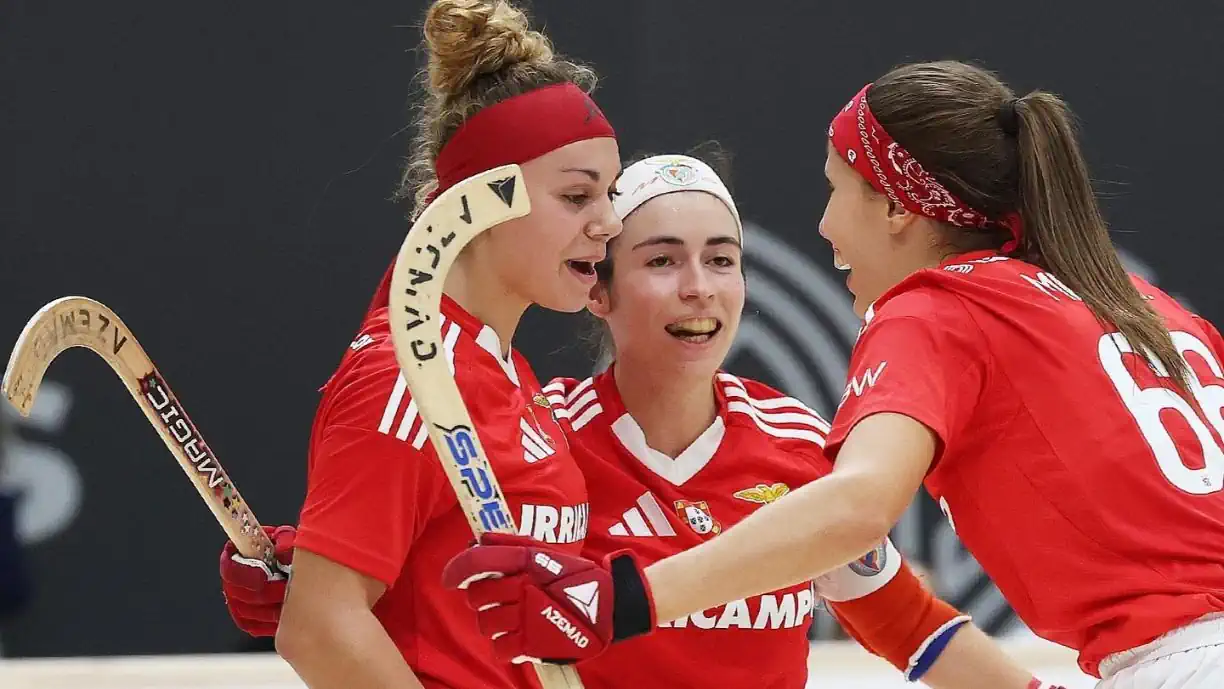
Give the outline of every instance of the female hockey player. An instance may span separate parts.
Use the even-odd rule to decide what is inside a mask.
[[[640,562],[650,562],[708,540],[747,515],[831,470],[821,451],[829,425],[807,406],[766,386],[719,370],[738,328],[745,295],[742,256],[743,229],[733,199],[719,176],[705,163],[689,156],[651,157],[627,167],[614,198],[617,215],[624,219],[625,232],[611,243],[588,308],[606,323],[616,362],[607,372],[586,380],[556,380],[544,388],[589,488],[590,513],[583,553],[593,559],[629,547]],[[912,678],[943,689],[987,686],[1020,689],[1037,686],[1029,673],[1013,665],[968,619],[924,590],[886,538],[865,557],[811,583],[801,583],[666,622],[658,634],[637,639],[577,668],[588,688],[702,686],[801,688],[807,685],[808,622],[819,597],[823,597],[851,634]],[[222,575],[234,618],[247,631],[269,634],[275,627],[280,590],[228,549],[222,559]],[[552,509],[523,510],[518,537],[503,537],[504,543],[557,542],[572,530],[572,520]],[[606,614],[598,600],[573,587],[564,594],[597,619]],[[543,443],[524,431],[524,461],[538,461]],[[551,624],[547,617],[519,619],[523,626]],[[502,647],[499,656],[524,660],[514,648]],[[506,607],[500,614],[514,616],[519,610]]]
[[[521,558],[525,552],[548,556],[553,550],[523,543],[473,547],[447,566],[450,584],[464,585],[496,647],[562,660],[592,658],[627,631],[800,582],[853,561],[880,541],[924,482],[966,545],[1035,633],[1079,651],[1081,667],[1109,689],[1219,687],[1224,681],[1224,426],[1223,343],[1216,329],[1147,283],[1125,274],[1107,233],[1065,103],[1040,90],[1018,98],[990,72],[963,63],[939,62],[898,67],[858,93],[831,122],[825,171],[833,190],[821,224],[865,324],[852,356],[851,377],[825,446],[834,471],[749,516],[717,538],[643,568],[621,555],[598,563],[558,553],[556,560],[568,576],[549,582]],[[516,604],[524,620],[550,604],[564,623],[583,624],[589,639],[584,648],[563,644],[547,629],[499,624]],[[558,592],[578,586],[597,596],[608,613],[596,622]]]
[[[522,12],[505,2],[436,0],[425,15],[424,34],[428,46],[427,97],[402,193],[423,208],[432,196],[477,173],[510,163],[521,164],[533,212],[489,230],[465,248],[446,279],[442,309],[445,352],[512,510],[570,515],[554,546],[578,554],[585,523],[587,487],[548,409],[535,406],[544,395],[528,364],[509,347],[519,318],[530,304],[567,312],[582,310],[596,278],[593,265],[605,256],[606,242],[621,230],[609,193],[622,165],[613,129],[588,95],[595,79],[591,70],[556,57],[545,35],[530,30]],[[497,660],[489,650],[462,595],[441,587],[441,566],[472,539],[468,524],[443,473],[395,360],[388,327],[388,272],[354,340],[323,392],[310,439],[307,490],[297,529],[293,579],[276,636],[276,648],[312,689],[438,687],[514,688],[532,685],[531,668]],[[523,429],[530,428],[546,461],[524,462]]]

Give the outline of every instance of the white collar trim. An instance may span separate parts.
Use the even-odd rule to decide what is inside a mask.
[[[703,469],[711,460],[718,449],[725,435],[726,429],[722,416],[717,416],[714,421],[693,443],[674,459],[648,446],[644,433],[634,418],[626,412],[611,425],[611,430],[623,446],[649,470],[676,486],[681,486]]]
[[[476,343],[493,357],[503,370],[509,380],[521,388],[519,377],[513,359],[513,354],[508,358],[504,359],[501,354],[502,348],[499,337],[491,327],[484,325],[475,339]]]

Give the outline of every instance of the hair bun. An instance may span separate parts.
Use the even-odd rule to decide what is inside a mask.
[[[427,12],[424,24],[424,36],[429,50],[428,69],[429,84],[435,93],[444,97],[460,95],[480,76],[497,72],[516,63],[545,64],[553,59],[553,50],[548,40],[542,33],[530,29],[526,15],[519,9],[502,0],[436,0]]]

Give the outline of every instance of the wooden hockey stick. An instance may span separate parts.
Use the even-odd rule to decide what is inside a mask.
[[[200,494],[229,538],[244,556],[262,560],[276,572],[273,545],[227,474],[147,354],[116,314],[101,303],[85,297],[71,296],[55,300],[42,307],[28,322],[19,337],[7,365],[0,387],[5,398],[24,416],[29,416],[45,373],[54,359],[67,348],[78,347],[88,349],[103,358],[117,374]]]
[[[488,531],[515,533],[515,521],[477,434],[444,353],[440,324],[441,299],[446,276],[458,254],[476,235],[499,224],[529,214],[530,204],[519,166],[507,165],[470,177],[438,196],[413,224],[398,254],[391,281],[389,315],[395,355],[432,443],[475,535]],[[538,663],[535,668],[545,689],[579,688],[583,685],[573,667]]]

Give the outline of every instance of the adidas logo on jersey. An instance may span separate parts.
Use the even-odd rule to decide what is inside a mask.
[[[518,523],[520,536],[527,536],[546,543],[572,543],[581,541],[586,537],[589,517],[589,505],[585,503],[574,506],[560,506],[523,504],[522,515]]]
[[[545,433],[532,427],[526,418],[520,418],[520,429],[522,433],[521,439],[524,452],[524,460],[528,463],[534,463],[553,455],[555,451],[552,439]]]
[[[658,624],[662,628],[685,628],[692,627],[704,630],[725,629],[749,629],[758,630],[792,628],[802,626],[810,620],[817,599],[811,585],[807,589],[780,594],[766,594],[746,600],[740,599],[709,611],[701,611],[670,622]]]
[[[675,536],[676,533],[660,505],[651,492],[646,492],[635,501],[637,506],[623,512],[622,519],[609,528],[609,536],[630,536],[641,537],[664,536]]]

